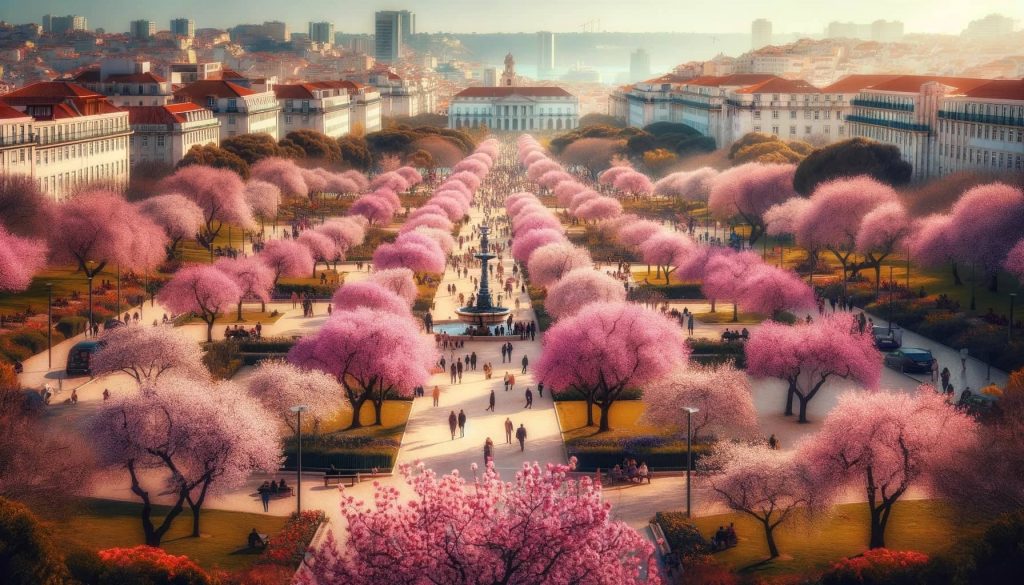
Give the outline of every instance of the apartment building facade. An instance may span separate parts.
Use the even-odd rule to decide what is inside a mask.
[[[338,138],[348,133],[351,129],[352,104],[347,88],[314,82],[288,85],[277,85],[273,87],[280,109],[280,131],[282,136],[286,136],[289,132],[305,129],[315,130],[334,138]]]
[[[190,102],[210,110],[220,122],[220,140],[238,135],[252,133],[267,133],[276,140],[280,138],[279,119],[281,108],[273,91],[255,91],[226,80],[200,80],[187,85],[174,92],[176,103]]]
[[[184,157],[193,146],[202,145],[217,145],[220,141],[220,121],[214,117],[213,112],[190,102],[155,106],[132,106],[126,108],[133,133],[129,140],[131,166],[152,162],[161,163],[173,166]]]

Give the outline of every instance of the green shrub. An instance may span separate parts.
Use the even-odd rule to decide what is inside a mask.
[[[585,400],[585,396],[580,392],[574,389],[566,389],[566,390],[551,393],[554,401],[581,401]],[[643,394],[641,388],[625,388],[617,400],[637,400],[641,399]]]
[[[926,337],[939,341],[945,342],[961,335],[971,326],[966,318],[961,315],[953,314],[946,311],[940,311],[929,314],[919,326],[917,332]]]
[[[696,557],[707,555],[711,552],[709,543],[704,539],[699,530],[683,512],[657,512],[654,519],[659,525],[674,556],[681,562],[685,562]]]
[[[36,354],[44,351],[47,347],[47,337],[45,333],[34,329],[21,329],[8,336],[10,343],[27,348],[31,354]]]
[[[645,462],[652,471],[665,470],[685,470],[687,457],[685,442],[675,441],[666,441],[664,437],[640,436],[623,440],[618,444],[588,444],[582,439],[566,441],[566,449],[570,457],[577,457],[577,470],[592,472],[599,468],[605,472],[622,463],[625,458],[633,458],[640,462]],[[695,443],[692,447],[692,463],[695,467],[703,455],[709,451],[709,445]],[[655,446],[645,446],[644,442],[650,442]]]
[[[290,296],[293,292],[300,295],[305,293],[307,296],[322,297],[331,297],[336,289],[330,285],[308,284],[297,284],[279,283],[276,287],[275,292],[280,295]]]
[[[49,534],[26,506],[0,497],[0,578],[5,585],[63,585],[66,581],[67,571],[61,554]]]
[[[237,342],[237,348],[239,352],[266,353],[287,353],[295,345],[295,340],[283,338],[263,338],[259,339],[253,339]]]
[[[226,340],[212,343],[206,345],[203,362],[215,378],[224,379],[230,379],[244,364],[243,356],[238,352],[238,343]]]
[[[84,332],[88,321],[86,317],[69,315],[61,318],[55,325],[55,329],[61,333],[67,339]]]
[[[399,440],[392,438],[383,438],[363,435],[353,436],[339,431],[315,436],[303,435],[303,469],[329,469],[332,464],[337,468],[353,470],[377,468],[383,470],[389,470],[393,468],[399,449]],[[284,440],[285,467],[296,468],[296,448],[294,436],[289,436]]]

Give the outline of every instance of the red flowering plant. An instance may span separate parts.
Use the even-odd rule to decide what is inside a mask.
[[[823,574],[821,581],[822,585],[870,585],[916,583],[922,567],[928,563],[929,558],[926,554],[914,551],[895,551],[884,548],[876,548],[867,551],[860,556],[843,559],[833,564],[831,568]]]
[[[325,512],[317,510],[315,511],[304,511],[299,515],[293,514],[289,520],[279,532],[271,537],[265,550],[257,562],[262,564],[266,563],[293,567],[297,567],[303,560],[310,543],[315,535],[318,528],[326,519]]]
[[[115,548],[98,551],[99,557],[106,567],[104,574],[110,582],[123,582],[131,577],[146,577],[153,582],[172,582],[187,585],[212,585],[215,580],[189,557],[172,555],[159,548],[142,545],[130,548]]]

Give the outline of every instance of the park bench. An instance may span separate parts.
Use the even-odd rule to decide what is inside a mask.
[[[339,485],[344,482],[350,487],[355,485],[359,480],[358,474],[324,474],[324,486],[327,487],[330,485]]]

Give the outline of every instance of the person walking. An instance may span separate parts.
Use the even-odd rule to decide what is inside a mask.
[[[515,379],[514,374],[510,374],[509,377],[509,389],[510,391],[514,389]]]
[[[493,388],[492,388],[489,395],[489,405],[486,410],[494,412],[495,407],[496,397]]]
[[[455,438],[456,429],[458,424],[458,419],[453,409],[449,416],[449,423],[451,435],[451,439],[454,440]]]
[[[460,438],[465,437],[465,429],[467,418],[466,414],[461,408],[458,417],[458,425],[460,433]]]
[[[525,391],[525,395],[526,403],[524,408],[528,409],[532,409],[533,395],[531,390],[528,386]]]
[[[460,360],[456,362],[458,382],[460,383],[462,382],[463,372],[463,362]]]
[[[959,354],[962,366],[962,370],[966,373],[966,363],[968,355],[968,350],[965,346],[959,350]]]
[[[492,440],[489,436],[486,440],[484,447],[484,460],[485,468],[489,462],[490,463],[493,457],[493,451],[494,445]]]
[[[523,358],[522,359],[522,372],[520,373],[524,374],[527,372],[527,368],[529,361],[527,355],[524,354]]]
[[[432,392],[433,404],[434,407],[440,406],[439,405],[440,390],[438,385],[435,385]]]
[[[950,383],[951,373],[948,367],[944,367],[941,372],[940,377],[942,388],[945,392],[949,387]]]
[[[476,371],[477,367],[477,356],[475,352],[475,351],[470,354],[470,368],[472,371]]]
[[[511,420],[507,417],[504,423],[505,432],[506,438],[506,444],[512,444],[512,437],[514,426]]]
[[[450,366],[450,383],[455,385],[457,377],[457,368],[454,362]]]
[[[694,332],[694,320],[692,312],[688,317],[687,321],[687,325],[688,335],[692,336]]]
[[[441,369],[441,373],[445,372],[447,368],[446,367],[447,363],[445,358],[442,356],[440,359],[439,364]]]
[[[544,385],[543,381],[538,381],[538,391],[539,397],[543,398],[543,393]]]
[[[503,378],[504,384],[504,389],[506,392],[509,390],[510,382],[510,375],[508,371],[506,371]]]
[[[506,351],[506,345],[502,343],[500,350],[502,358],[502,363],[505,363]]]
[[[527,432],[523,423],[522,422],[520,426],[516,431],[516,437],[519,443],[521,448],[522,453],[525,449],[525,441],[527,437]]]
[[[933,358],[931,361],[931,381],[934,385],[938,380],[939,370],[938,363],[937,359]]]
[[[264,513],[269,512],[269,503],[271,494],[269,485],[266,481],[258,490]]]

